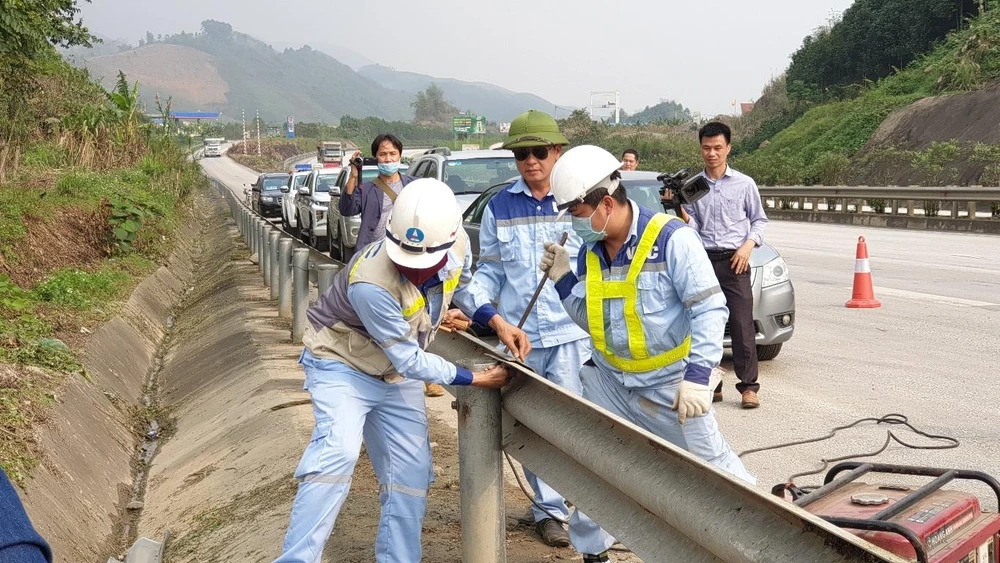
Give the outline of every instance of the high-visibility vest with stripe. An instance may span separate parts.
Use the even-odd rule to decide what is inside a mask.
[[[689,355],[691,346],[691,334],[687,335],[680,344],[669,350],[655,355],[650,355],[647,344],[647,338],[641,322],[638,289],[638,279],[644,265],[651,252],[662,229],[669,220],[681,220],[660,212],[653,216],[647,224],[638,243],[633,259],[624,280],[609,280],[605,278],[611,273],[602,271],[599,256],[592,250],[587,251],[586,264],[586,301],[588,321],[595,351],[601,353],[610,366],[627,372],[638,373],[657,370],[684,359]],[[608,348],[606,333],[608,324],[604,314],[604,302],[611,299],[624,299],[624,316],[628,337],[628,350],[630,357],[625,357]]]

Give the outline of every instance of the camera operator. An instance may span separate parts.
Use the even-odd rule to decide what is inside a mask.
[[[350,158],[350,173],[345,192],[339,199],[339,210],[342,216],[361,215],[361,223],[356,247],[359,251],[370,243],[384,238],[387,219],[397,194],[415,178],[399,173],[401,154],[403,147],[402,142],[392,134],[382,134],[375,138],[371,146],[371,151],[377,160],[378,176],[373,180],[358,184],[363,162],[360,151],[356,151]]]
[[[753,298],[749,260],[753,249],[761,244],[768,220],[764,212],[757,186],[753,179],[729,167],[726,160],[731,149],[731,129],[723,123],[710,122],[699,130],[699,140],[705,168],[701,175],[706,178],[711,189],[709,193],[693,204],[683,206],[681,216],[700,235],[728,304],[734,368],[739,381],[736,386],[741,395],[741,406],[746,409],[759,407],[758,365],[753,314]],[[722,383],[715,389],[713,401],[722,401]]]

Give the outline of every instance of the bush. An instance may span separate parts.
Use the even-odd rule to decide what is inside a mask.
[[[98,305],[114,299],[119,293],[129,279],[128,274],[112,269],[106,268],[93,273],[86,272],[76,269],[65,269],[53,273],[35,287],[33,292],[38,300],[78,310],[88,310]]]

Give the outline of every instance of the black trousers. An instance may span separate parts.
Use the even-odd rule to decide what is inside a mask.
[[[723,293],[726,298],[729,311],[728,327],[731,339],[734,369],[739,381],[735,386],[740,393],[749,390],[758,391],[758,364],[755,340],[756,333],[753,316],[753,297],[750,272],[749,268],[738,276],[732,269],[730,262],[734,253],[730,251],[723,252],[709,251],[709,257]],[[716,391],[722,392],[721,382]]]

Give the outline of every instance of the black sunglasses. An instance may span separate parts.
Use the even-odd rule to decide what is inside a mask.
[[[545,146],[535,146],[537,147],[516,148],[512,150],[514,156],[517,161],[523,161],[527,159],[529,154],[533,155],[538,160],[546,160],[549,154],[549,147]]]

